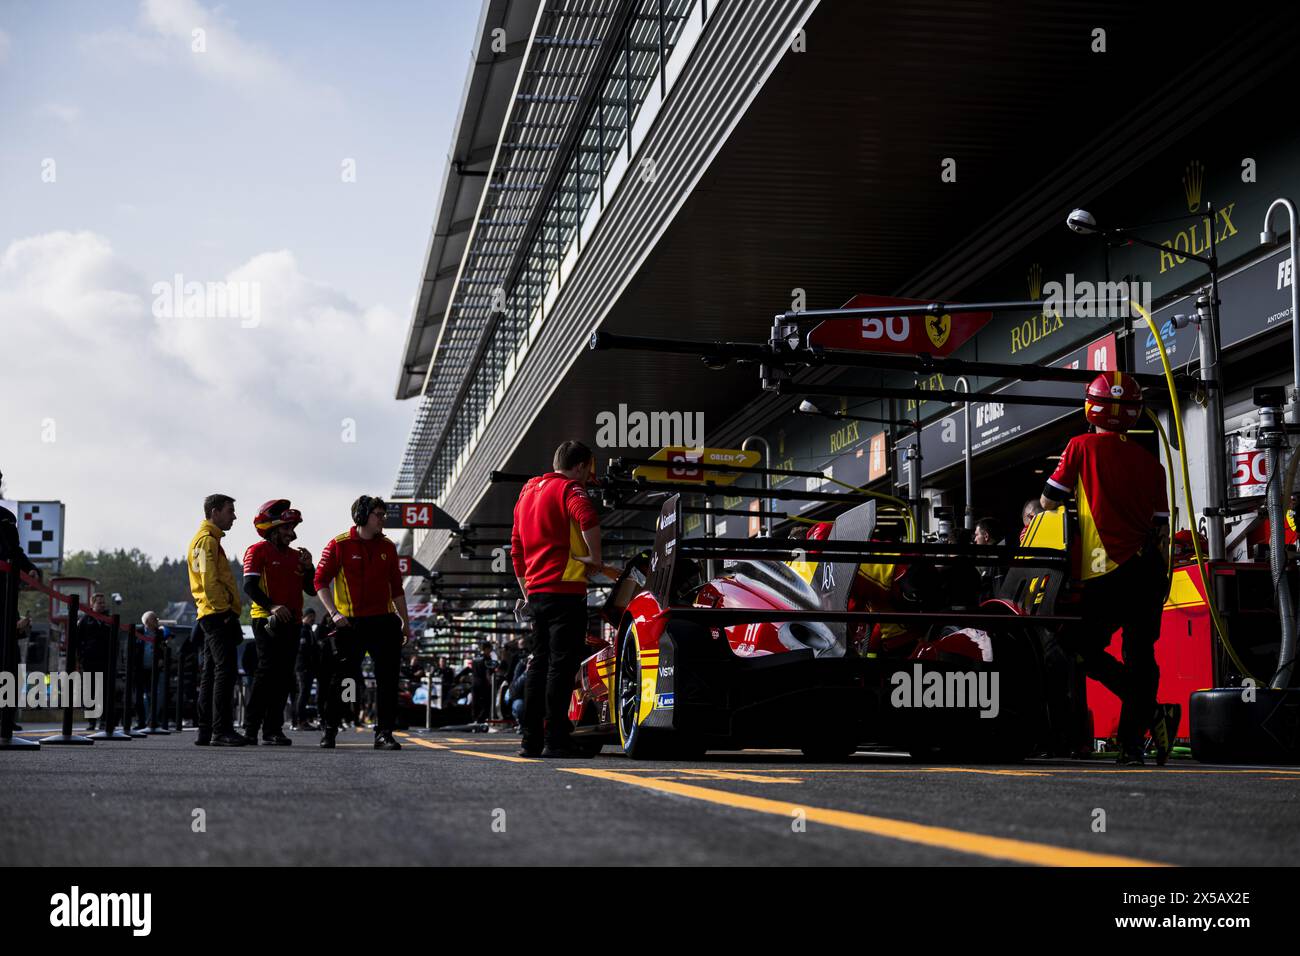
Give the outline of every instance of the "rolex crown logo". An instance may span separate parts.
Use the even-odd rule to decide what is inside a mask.
[[[1192,160],[1186,167],[1183,179],[1184,194],[1189,212],[1197,212],[1202,207],[1202,194],[1204,182],[1204,168],[1200,160]]]
[[[1029,267],[1027,279],[1028,277],[1029,295],[1031,300],[1038,300],[1041,294],[1043,282],[1042,266],[1038,263],[1034,263]]]

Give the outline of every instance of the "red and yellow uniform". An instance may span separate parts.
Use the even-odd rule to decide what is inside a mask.
[[[1068,444],[1055,471],[1047,481],[1043,493],[1045,497],[1061,501],[1073,495],[1077,502],[1082,548],[1081,578],[1085,581],[1108,574],[1142,551],[1154,524],[1168,521],[1169,509],[1164,469],[1156,458],[1121,432],[1099,432],[1075,436]]]
[[[252,576],[257,577],[260,588],[273,605],[283,605],[294,612],[295,618],[300,617],[303,606],[303,590],[304,578],[301,563],[304,559],[296,549],[278,548],[268,540],[261,540],[250,546],[244,554],[243,571],[245,578]],[[270,611],[253,600],[250,612],[251,617],[255,619],[270,617]]]
[[[337,611],[347,617],[366,617],[397,613],[392,599],[402,594],[402,584],[396,547],[391,540],[380,533],[368,541],[359,536],[355,527],[330,540],[323,550],[316,569],[314,583],[316,591],[330,586]]]
[[[581,533],[600,523],[597,512],[584,492],[580,483],[554,471],[529,480],[521,491],[514,510],[511,557],[516,575],[524,579],[527,593],[557,593],[586,594],[589,567],[574,559],[590,554]]]

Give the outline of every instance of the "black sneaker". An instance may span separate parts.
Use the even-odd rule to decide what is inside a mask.
[[[193,742],[197,746],[210,746],[211,741],[210,737],[199,737]]]
[[[323,749],[335,749],[336,745],[336,741],[337,731],[327,729],[318,746]]]
[[[229,747],[242,747],[247,745],[248,741],[245,736],[235,733],[214,735],[210,742],[210,746]]]
[[[251,732],[246,731],[241,733],[237,732],[233,735],[239,737],[244,740],[244,745],[249,746],[258,746],[258,738],[255,730]]]
[[[547,745],[542,751],[540,755],[543,758],[566,758],[570,759],[579,758],[586,758],[592,755],[584,751],[569,744],[557,744],[555,745]]]
[[[395,739],[391,733],[381,733],[375,735],[374,745],[374,749],[393,751],[401,749],[401,744]]]
[[[270,735],[263,735],[263,743],[270,745],[289,746],[294,742],[282,732],[277,732]]]
[[[517,751],[517,756],[524,758],[538,758],[542,755],[543,751],[539,749],[535,749],[524,747]]]
[[[1141,751],[1132,751],[1127,749],[1121,748],[1116,760],[1116,764],[1120,766],[1140,766],[1144,765],[1144,759]]]

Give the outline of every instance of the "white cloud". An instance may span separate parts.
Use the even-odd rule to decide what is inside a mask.
[[[40,105],[36,111],[37,115],[54,118],[70,126],[75,124],[80,117],[80,109],[74,105],[51,102]]]
[[[278,96],[292,100],[304,107],[337,105],[337,93],[327,87],[307,83],[261,45],[242,36],[235,22],[224,15],[219,7],[211,9],[194,0],[141,0],[137,30],[110,29],[81,39],[82,51],[103,53],[110,60],[130,59],[153,65],[183,66],[213,81],[259,99]]]
[[[90,232],[54,232],[13,241],[0,255],[0,327],[9,410],[0,420],[1,465],[11,498],[58,498],[68,503],[68,547],[140,547],[156,559],[180,553],[201,516],[199,504],[206,493],[219,490],[237,497],[240,518],[227,549],[234,557],[255,539],[249,519],[260,502],[288,496],[305,514],[301,543],[317,554],[327,537],[347,526],[349,503],[359,492],[386,493],[410,417],[395,406],[389,393],[391,358],[400,348],[402,321],[383,306],[362,307],[329,285],[302,274],[291,251],[257,254],[227,276],[210,277],[260,283],[263,319],[256,328],[242,328],[238,319],[154,317],[152,285],[173,277],[146,277],[122,261],[105,238]],[[356,420],[356,443],[342,442],[343,419]],[[41,440],[52,421],[56,441]],[[208,279],[179,270],[187,281]]]

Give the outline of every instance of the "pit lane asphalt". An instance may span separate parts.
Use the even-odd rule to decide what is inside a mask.
[[[1128,864],[1221,865],[1289,864],[1300,827],[1300,768],[1215,768],[1183,760],[1161,768],[1122,769],[1092,761],[1034,761],[1012,766],[919,764],[904,758],[860,753],[844,764],[817,764],[789,752],[712,753],[702,761],[638,762],[613,751],[589,760],[519,760],[514,735],[410,731],[400,752],[374,752],[370,733],[341,733],[339,750],[320,751],[315,733],[293,733],[293,748],[197,749],[193,733],[85,747],[47,747],[37,754],[0,753],[0,865],[151,865],[693,864],[1042,865]],[[206,815],[206,833],[191,829],[196,808]],[[1099,810],[1105,813],[1105,832],[1094,831]]]

